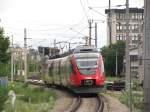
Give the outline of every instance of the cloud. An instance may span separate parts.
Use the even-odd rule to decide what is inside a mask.
[[[67,35],[71,36],[71,37],[75,36],[76,37],[81,35],[78,35],[74,32],[73,32],[68,29],[73,27],[73,28],[78,31],[79,31],[85,27],[88,23],[87,22],[87,18],[82,16],[85,16],[82,6],[81,8],[80,0],[0,0],[0,8],[2,23],[1,21],[0,25],[4,26],[5,30],[8,35],[14,35],[14,39],[18,42],[18,40],[21,44],[23,40],[23,28],[26,27],[28,31],[28,36],[34,40],[42,38],[47,38],[51,37],[50,39],[58,38],[58,36],[60,40],[61,36],[64,37]],[[91,19],[106,19],[106,18],[94,12],[90,11],[89,12],[88,6],[94,6],[103,7],[105,8],[97,9],[96,10],[104,14],[104,9],[109,7],[108,6],[108,0],[88,0],[88,4],[86,0],[82,0],[84,6],[88,14],[90,20]],[[98,40],[100,44],[101,42],[100,46],[102,46],[102,44],[106,43],[107,32],[106,27],[106,23],[104,24],[100,24],[99,27],[99,38]],[[130,0],[130,6],[139,6],[143,5],[142,0]],[[112,6],[120,4],[125,4],[125,0],[111,0],[112,4]],[[82,31],[83,34],[88,35],[88,25],[86,30]],[[57,30],[59,29],[66,29],[64,30]],[[32,41],[34,45],[35,45],[34,41]],[[75,25],[73,24],[78,24],[79,25]],[[31,30],[35,30],[36,31],[31,31]],[[43,30],[44,31],[39,31],[39,30]]]

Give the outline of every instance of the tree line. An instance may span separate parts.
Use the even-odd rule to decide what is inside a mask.
[[[104,59],[105,71],[106,75],[115,76],[116,72],[116,60],[117,58],[117,63],[118,67],[117,74],[119,76],[121,76],[121,73],[123,73],[124,62],[125,50],[125,41],[120,41],[120,40],[115,43],[113,44],[108,45],[110,46],[105,46],[102,48],[101,49],[101,53]]]
[[[2,28],[0,28],[0,76],[4,76],[9,74],[10,70],[10,55],[11,57],[10,53],[9,44],[10,46],[10,41],[8,36],[5,36],[4,31],[4,29]]]

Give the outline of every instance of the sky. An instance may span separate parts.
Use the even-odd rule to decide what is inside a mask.
[[[32,38],[27,40],[29,46],[35,47],[40,46],[53,46],[54,40],[56,38],[56,42],[65,41],[67,41],[73,43],[75,42],[79,44],[79,42],[85,43],[85,39],[82,37],[88,36],[88,20],[93,19],[91,20],[96,20],[98,23],[98,48],[100,48],[107,44],[107,19],[105,13],[105,9],[108,8],[108,0],[0,0],[0,27],[4,27],[5,33],[6,35],[10,37],[13,35],[14,40],[14,44],[18,44],[19,46],[23,46],[24,36],[24,28],[28,29],[27,30],[27,38]],[[143,7],[144,1],[142,0],[130,0],[130,7]],[[117,8],[116,5],[123,5],[125,4],[125,0],[111,0],[111,4],[112,8]],[[94,39],[94,29],[93,27],[92,30],[92,36]],[[72,44],[72,48],[77,45]],[[94,27],[94,21],[92,25]],[[124,8],[124,5],[123,7],[120,8]]]

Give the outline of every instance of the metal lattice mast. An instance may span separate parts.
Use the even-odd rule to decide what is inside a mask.
[[[144,112],[149,112],[150,110],[150,32],[149,34],[150,30],[150,0],[144,0],[144,6],[145,4],[144,9],[145,7],[144,14],[144,19],[145,23],[143,24],[145,24],[144,31]]]
[[[130,39],[129,36],[129,0],[126,0],[126,90],[129,91],[129,87],[130,73],[130,61],[129,48]]]
[[[24,77],[25,83],[27,80],[27,39],[26,28],[24,28]]]
[[[131,79],[131,69],[130,66],[131,68],[130,55],[129,54],[130,50],[129,49],[130,39],[129,32],[130,34],[129,27],[129,23],[130,19],[129,12],[129,0],[126,0],[126,91],[128,95],[129,100],[128,98],[129,103],[128,104],[130,108],[130,112],[132,112],[132,94]]]

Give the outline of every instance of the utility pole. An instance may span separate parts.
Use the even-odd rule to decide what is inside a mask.
[[[14,70],[13,72],[14,67],[13,66],[14,62],[13,58],[14,60],[13,51],[13,37],[12,35],[12,39],[11,50],[11,81],[13,84],[13,76],[14,72],[13,74]]]
[[[42,50],[44,51],[42,51],[43,53],[43,58],[45,54],[45,48],[44,46]]]
[[[129,95],[129,100],[130,112],[132,112],[132,95],[131,88],[132,90],[131,85],[131,74],[130,69],[131,63],[130,62],[129,47],[130,40],[129,33],[129,18],[130,20],[129,15],[129,0],[126,0],[126,53],[125,51],[126,55],[126,90]]]
[[[125,48],[126,52],[125,51],[126,55],[126,90],[128,91],[129,90],[129,86],[130,74],[130,65],[129,67],[130,63],[129,49],[129,45],[130,41],[129,36],[129,0],[126,0],[126,50]]]
[[[97,23],[95,21],[95,45],[97,49]]]
[[[88,37],[86,35],[85,40],[85,45],[88,45]]]
[[[116,76],[117,78],[118,70],[118,54],[116,49]]]
[[[65,43],[69,43],[69,51],[71,51],[71,44],[77,44],[77,42],[71,43],[72,42],[67,42]]]
[[[24,80],[26,83],[27,79],[27,35],[26,28],[24,28]]]
[[[144,9],[145,7],[144,12],[144,22],[145,20],[144,25],[145,23],[144,30],[144,38],[145,36],[144,41],[144,111],[142,112],[149,112],[150,110],[150,32],[149,34],[150,30],[150,0],[144,0],[144,6],[145,4]]]
[[[68,42],[69,46],[69,51],[70,53],[71,48],[70,44],[72,43]]]
[[[109,46],[112,42],[111,37],[112,32],[111,31],[111,0],[109,0],[109,16],[108,14],[109,18],[108,21],[109,33]]]
[[[91,47],[91,38],[92,40],[91,36],[92,24],[93,21],[91,20],[88,21],[89,25],[89,44]]]
[[[54,39],[54,48],[56,48],[56,39]]]

